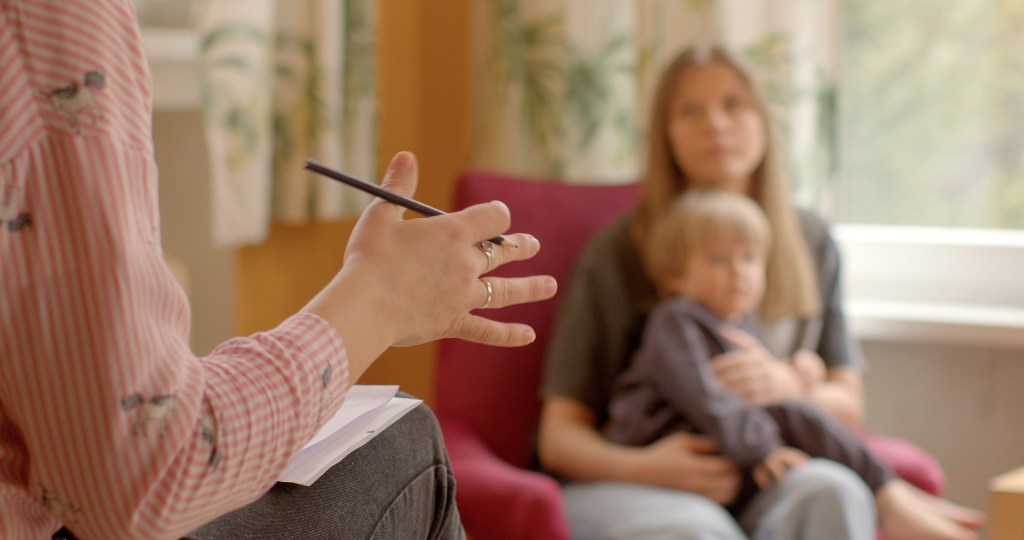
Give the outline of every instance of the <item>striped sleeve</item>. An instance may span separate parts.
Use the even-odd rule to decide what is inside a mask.
[[[149,73],[141,49],[131,0],[0,0],[0,255],[0,538],[46,538],[63,524],[83,538],[176,538],[213,518],[257,498],[271,486],[294,454],[340,406],[349,385],[347,358],[339,335],[325,320],[310,314],[296,315],[270,331],[226,342],[205,358],[196,358],[188,348],[189,312],[186,297],[164,263],[160,249],[156,172],[151,144]]]

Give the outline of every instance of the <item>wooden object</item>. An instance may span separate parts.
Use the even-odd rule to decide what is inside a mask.
[[[989,487],[990,495],[989,540],[1024,540],[1024,466],[996,477],[990,481]]]

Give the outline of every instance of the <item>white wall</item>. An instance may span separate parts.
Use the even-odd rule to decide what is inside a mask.
[[[932,453],[943,464],[948,480],[946,496],[954,501],[987,510],[989,503],[987,484],[992,477],[1024,464],[1024,350],[874,341],[862,343],[870,365],[866,378],[868,427],[878,432],[900,436],[915,442]]]

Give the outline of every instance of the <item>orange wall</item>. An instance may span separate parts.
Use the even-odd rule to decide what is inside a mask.
[[[379,2],[378,77],[380,104],[380,171],[398,150],[411,150],[419,157],[420,177],[417,198],[441,209],[449,208],[455,176],[468,164],[470,77],[470,0],[421,1],[417,0],[389,0]],[[301,308],[340,268],[345,245],[355,220],[299,226],[274,225],[265,244],[240,250],[238,264],[238,331],[243,335],[270,328]],[[402,389],[432,403],[435,344],[387,351],[358,382],[368,384],[400,384]]]

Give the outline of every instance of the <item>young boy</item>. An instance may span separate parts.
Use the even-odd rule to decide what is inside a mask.
[[[924,495],[893,475],[845,426],[807,401],[786,401],[763,406],[751,405],[723,388],[716,378],[710,360],[731,348],[719,329],[730,325],[760,338],[761,334],[754,315],[764,293],[765,263],[771,244],[770,225],[757,204],[743,195],[726,191],[690,190],[676,201],[650,236],[653,256],[647,262],[648,270],[669,297],[654,308],[647,321],[640,347],[618,382],[610,407],[608,438],[625,445],[645,445],[678,430],[704,433],[713,440],[722,454],[732,459],[748,476],[738,498],[728,508],[737,515],[758,490],[783,479],[788,469],[800,466],[811,456],[827,458],[847,466],[860,476],[876,496],[883,528],[891,538],[959,538],[964,523],[950,516],[951,503]]]

